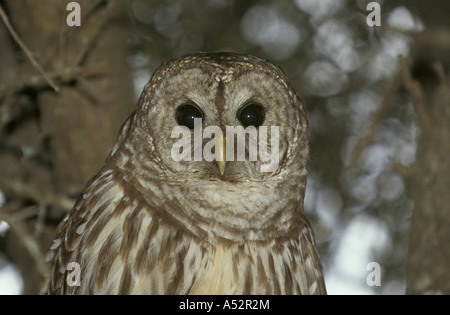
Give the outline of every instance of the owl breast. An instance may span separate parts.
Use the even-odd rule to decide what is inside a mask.
[[[177,205],[175,197],[163,204],[149,192],[165,190],[168,196],[176,195],[156,184],[146,191],[151,203],[141,194],[130,194],[131,187],[120,184],[120,176],[106,168],[87,188],[92,192],[88,197],[83,195],[65,222],[68,228],[60,230],[57,243],[52,249],[54,272],[60,275],[58,279],[60,288],[65,293],[93,294],[97,293],[122,294],[311,294],[324,292],[324,288],[321,267],[314,244],[311,228],[306,221],[297,222],[286,236],[262,240],[255,237],[238,241],[206,234],[201,228],[197,232],[189,227],[194,221],[186,221],[179,211],[176,215],[164,210]],[[68,287],[63,282],[67,276],[66,265],[71,262],[76,262],[82,266],[81,287]],[[86,207],[92,203],[96,206]],[[181,202],[188,205],[186,200]]]
[[[313,257],[301,256],[299,244],[295,242],[286,242],[282,245],[273,243],[272,245],[265,243],[254,242],[243,245],[219,244],[212,250],[210,255],[205,256],[199,268],[195,273],[193,285],[186,294],[217,294],[221,295],[234,294],[318,294],[320,286],[320,276],[313,273]]]

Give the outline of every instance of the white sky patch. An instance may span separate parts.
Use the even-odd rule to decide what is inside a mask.
[[[10,226],[7,222],[3,221],[0,220],[0,236],[4,236],[5,235],[8,230],[9,232]]]
[[[4,267],[0,269],[0,295],[18,295],[22,294],[23,290],[23,281],[18,269],[11,264],[9,264]]]
[[[329,16],[336,13],[344,7],[346,1],[340,0],[319,0],[321,1],[313,0],[295,0],[294,2],[297,7],[301,10],[315,17]]]
[[[341,196],[339,192],[330,186],[328,187],[322,187],[317,193],[317,209],[320,219],[321,223],[325,225],[326,227],[331,228],[334,223],[337,222],[337,216],[339,215],[343,205],[343,201]]]
[[[320,61],[316,61],[312,63],[308,66],[304,72],[304,76],[305,80],[309,85],[309,87],[314,94],[320,96],[324,97],[337,94],[345,87],[348,81],[348,77],[346,73],[329,62],[325,60]]]
[[[387,246],[389,239],[386,228],[382,224],[364,216],[360,216],[351,221],[350,225],[346,228],[339,243],[337,244],[338,248],[334,257],[334,261],[329,265],[333,266],[326,271],[326,282],[328,294],[374,294],[374,288],[367,285],[366,279],[371,271],[367,269],[367,265],[371,262],[377,262],[376,257],[370,257],[374,250]],[[384,281],[381,277],[381,287]],[[381,264],[381,270],[384,268]]]
[[[20,295],[23,291],[23,282],[22,277],[16,267],[12,264],[8,264],[5,266],[0,268],[0,295]],[[0,237],[2,237],[10,230],[10,226],[7,222],[0,220]],[[0,208],[4,205],[6,201],[5,197],[3,193],[0,188]],[[3,259],[0,254],[0,265],[3,265]]]
[[[337,20],[332,19],[325,22],[318,27],[316,36],[314,36],[314,48],[320,55],[324,55],[328,58],[333,61],[344,71],[353,71],[357,69],[361,66],[361,61],[358,53],[355,47],[354,36],[350,28],[343,23]]]
[[[417,18],[411,14],[409,10],[403,6],[399,6],[401,7],[394,8],[389,14],[387,21],[390,27],[406,32],[409,31],[423,31],[424,27],[423,23]]]
[[[282,14],[279,14],[274,8],[257,5],[255,5],[247,11],[241,22],[241,30],[246,39],[250,42],[255,45],[261,46],[266,53],[271,57],[277,60],[281,60],[289,57],[292,55],[296,48],[303,40],[301,32],[298,28],[287,20],[284,19]]]

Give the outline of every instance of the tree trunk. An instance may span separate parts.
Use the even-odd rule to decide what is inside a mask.
[[[121,1],[77,1],[81,7],[81,26],[69,27],[66,23],[68,1],[8,0],[4,5],[13,27],[51,80],[60,88],[55,92],[12,39],[5,40],[5,30],[0,31],[1,51],[15,51],[15,60],[0,60],[0,98],[2,114],[0,145],[5,149],[0,154],[0,187],[8,198],[6,209],[0,212],[0,219],[9,218],[13,235],[9,237],[7,254],[21,269],[25,282],[25,293],[36,293],[43,271],[38,269],[36,260],[42,260],[49,243],[55,224],[68,209],[90,177],[98,171],[115,142],[119,127],[133,109],[131,76],[127,64],[127,15]],[[22,244],[27,237],[31,237],[40,248],[38,253],[32,254],[27,246]],[[19,219],[17,214],[31,207],[38,209],[25,220]],[[30,256],[33,260],[24,258]]]
[[[448,74],[450,63],[450,29],[429,29],[417,36],[412,54],[412,74],[415,80],[411,86],[405,85],[416,108],[420,128],[415,163],[407,175],[407,183],[410,195],[414,203],[414,209],[411,221],[409,244],[409,255],[407,263],[407,294],[450,294],[450,157],[450,78]]]
[[[409,60],[409,71],[411,75],[405,79],[405,87],[416,110],[419,132],[415,164],[405,172],[405,179],[410,197],[415,202],[411,222],[409,240],[409,251],[406,268],[407,285],[406,294],[450,294],[450,221],[450,79],[449,75],[450,63],[450,32],[448,16],[449,2],[437,0],[424,1],[416,0],[392,0],[385,3],[387,10],[397,6],[404,6],[421,19],[425,26],[425,31],[414,36],[414,41]]]

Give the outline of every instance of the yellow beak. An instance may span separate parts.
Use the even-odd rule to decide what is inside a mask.
[[[226,165],[226,137],[222,136],[218,137],[217,136],[217,141],[215,149],[216,151],[216,157],[221,157],[221,161],[219,160],[216,161],[218,165],[220,173],[222,176],[224,174]]]

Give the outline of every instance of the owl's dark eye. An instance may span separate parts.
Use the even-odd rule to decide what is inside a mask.
[[[192,130],[193,128],[194,130],[194,119],[197,118],[204,118],[204,114],[203,113],[197,105],[189,103],[187,103],[179,106],[176,110],[176,120],[179,126],[180,125],[185,126]]]
[[[265,111],[262,105],[261,105],[257,103],[251,103],[247,105],[246,105],[238,111],[237,116],[237,117],[240,122],[244,127],[251,126],[259,127],[264,121],[265,117]]]

